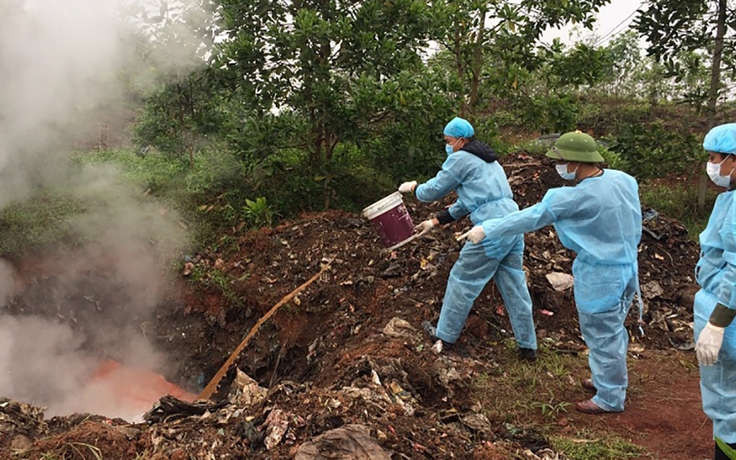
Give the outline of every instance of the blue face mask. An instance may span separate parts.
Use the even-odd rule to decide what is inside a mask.
[[[459,141],[459,139],[454,142],[456,143],[451,144],[446,144],[445,147],[446,152],[448,156],[453,153],[454,153],[454,148],[455,144]]]

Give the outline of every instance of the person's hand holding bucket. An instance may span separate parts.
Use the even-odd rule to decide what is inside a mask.
[[[404,193],[409,193],[413,192],[416,188],[418,183],[416,182],[418,181],[408,181],[410,182],[405,182],[400,185],[398,189],[399,192]]]

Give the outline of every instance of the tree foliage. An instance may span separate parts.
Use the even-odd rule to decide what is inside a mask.
[[[246,203],[266,203],[272,212],[288,216],[294,211],[338,206],[354,210],[371,203],[403,180],[431,177],[445,158],[441,133],[445,122],[459,114],[471,119],[481,140],[492,144],[501,124],[515,125],[527,131],[559,132],[577,128],[582,119],[595,120],[589,126],[617,127],[631,120],[640,123],[650,111],[643,98],[655,103],[684,91],[695,93],[703,88],[703,52],[683,50],[675,57],[680,64],[699,69],[675,84],[665,76],[666,66],[641,55],[636,34],[623,34],[603,48],[590,41],[567,46],[558,41],[539,42],[546,28],[575,23],[590,29],[596,11],[609,0],[459,0],[455,1],[383,0],[348,2],[336,0],[211,0],[215,5],[212,23],[196,30],[213,49],[192,47],[208,67],[162,79],[158,91],[146,101],[146,109],[136,128],[139,141],[175,156],[197,150],[215,146],[234,154],[240,165],[235,169],[239,190],[213,190],[212,195],[240,200],[229,205],[234,220],[251,207]],[[646,171],[647,130],[632,134],[622,129],[618,146],[639,170]],[[633,98],[636,102],[613,123],[605,110],[599,110],[585,100],[592,94]],[[175,23],[185,16],[171,13],[168,17]],[[157,42],[167,42],[167,35],[160,35]],[[662,134],[659,140],[677,141]]]
[[[369,82],[386,83],[407,69],[419,69],[422,63],[419,51],[426,46],[428,24],[425,2],[414,0],[347,2],[320,0],[298,1],[259,1],[221,0],[223,26],[228,38],[219,49],[217,65],[223,69],[221,73],[233,95],[256,117],[271,112],[289,111],[304,121],[293,130],[294,145],[308,152],[310,166],[319,167],[330,162],[340,141],[358,143],[365,134],[364,128],[376,122],[381,113],[380,97],[369,101],[356,99],[356,92]]]
[[[723,80],[732,80],[736,73],[736,62],[735,58],[736,44],[732,39],[736,30],[736,3],[725,0],[685,0],[674,2],[663,0],[649,0],[634,22],[633,27],[648,40],[648,53],[664,64],[668,76],[673,77],[678,81],[696,79],[701,81],[704,66],[711,71],[711,80],[699,87],[695,87],[684,95],[684,99],[696,105],[707,105],[710,119],[714,119],[717,100],[723,96],[727,86]]]
[[[733,56],[736,44],[731,40],[725,40],[728,30],[733,37],[736,27],[736,16],[733,3],[728,0],[685,0],[674,2],[663,0],[649,0],[647,9],[638,16],[634,26],[643,35],[647,37],[650,43],[648,50],[650,54],[663,61],[669,73],[677,78],[698,68],[701,64],[701,59],[709,60],[710,78],[707,91],[698,92],[689,95],[690,102],[705,103],[707,107],[708,129],[716,124],[716,112],[719,98],[726,92],[722,76],[724,69],[728,77],[733,78],[736,71],[736,61]],[[700,209],[704,208],[707,182],[706,176],[701,174],[698,203]],[[683,53],[692,59],[684,61],[675,58]]]
[[[542,66],[550,64],[549,58],[551,54],[559,54],[559,43],[556,49],[546,49],[538,43],[544,31],[550,27],[559,27],[571,22],[577,22],[587,28],[592,27],[595,12],[611,0],[523,0],[519,2],[478,0],[466,0],[449,2],[441,0],[432,3],[434,25],[434,38],[451,55],[451,65],[458,78],[464,82],[463,93],[464,102],[463,113],[471,117],[482,110],[480,92],[482,87],[491,87],[494,93],[501,97],[519,96],[520,79]]]

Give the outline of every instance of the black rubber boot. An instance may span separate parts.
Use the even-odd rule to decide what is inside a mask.
[[[724,453],[716,443],[715,446],[715,453],[714,460],[733,460],[729,456]],[[736,444],[726,444],[730,447],[736,449]]]
[[[436,328],[428,321],[422,321],[422,326],[425,332],[434,343],[435,341],[440,340],[436,335]]]
[[[537,357],[536,350],[528,348],[519,348],[518,352],[519,356],[519,359],[525,360],[531,362],[537,361]]]

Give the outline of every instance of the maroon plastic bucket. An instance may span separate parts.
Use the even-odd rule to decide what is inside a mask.
[[[414,235],[414,226],[411,218],[403,202],[402,196],[400,192],[394,192],[394,193],[365,208],[362,213],[371,222],[378,233],[385,247],[392,249],[409,240]]]

